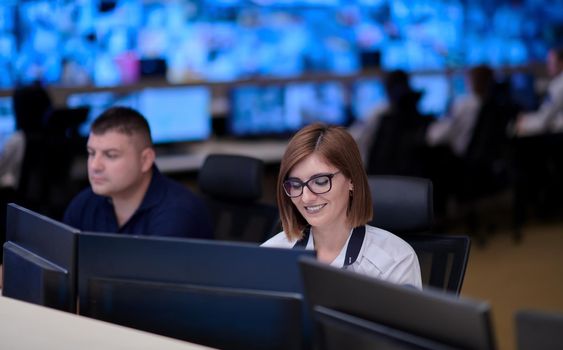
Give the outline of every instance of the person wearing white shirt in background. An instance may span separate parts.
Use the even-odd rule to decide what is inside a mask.
[[[514,132],[516,136],[526,136],[558,131],[563,131],[563,47],[549,49],[547,60],[547,71],[551,79],[547,89],[547,93],[543,103],[537,111],[520,114],[517,120]]]
[[[441,119],[430,124],[426,134],[427,144],[433,146],[444,144],[448,146],[455,156],[460,157],[464,156],[471,141],[478,116],[484,101],[487,97],[494,82],[494,73],[492,69],[484,65],[480,65],[470,69],[467,76],[470,93],[459,97],[454,102],[452,107],[448,114]]]
[[[466,77],[469,93],[457,97],[446,115],[430,124],[426,132],[426,142],[429,147],[428,153],[429,171],[428,177],[432,179],[434,190],[434,206],[435,214],[438,219],[447,217],[448,202],[451,196],[459,192],[460,177],[464,171],[463,164],[471,143],[481,110],[486,100],[490,97],[495,85],[494,72],[491,68],[485,65],[480,65],[471,68],[467,73]]]

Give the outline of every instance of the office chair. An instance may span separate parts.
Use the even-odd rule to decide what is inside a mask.
[[[461,290],[469,257],[470,247],[470,238],[465,235],[416,234],[401,235],[401,237],[412,246],[418,257],[421,270],[423,284],[435,287],[447,292],[449,292],[459,295]]]
[[[535,310],[518,310],[515,315],[517,346],[517,350],[550,350],[561,349],[563,346],[563,313],[548,312]]]
[[[421,270],[423,285],[429,285],[459,295],[462,285],[469,255],[470,245],[470,240],[468,236],[441,235],[426,233],[431,230],[433,218],[432,181],[423,178],[387,175],[375,176],[368,176],[373,203],[374,217],[369,224],[389,231],[398,235],[411,245],[417,254]]]
[[[214,221],[214,238],[221,240],[241,241],[261,243],[274,233],[279,221],[279,215],[277,207],[271,204],[262,203],[258,201],[262,195],[262,185],[264,163],[259,159],[240,155],[212,154],[207,157],[199,172],[198,180],[199,188],[204,195]]]
[[[432,182],[427,179],[415,177],[388,175],[369,175],[368,180],[372,196],[373,206],[373,218],[369,224],[389,231],[399,235],[407,233],[420,232],[425,232],[431,229],[433,222],[433,191]]]

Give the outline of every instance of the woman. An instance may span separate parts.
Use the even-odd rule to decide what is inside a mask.
[[[264,243],[264,247],[302,247],[316,250],[318,260],[390,282],[422,288],[419,263],[414,250],[400,238],[386,231],[367,225],[372,216],[372,202],[366,175],[357,145],[352,137],[343,128],[316,123],[303,128],[290,141],[281,162],[277,190],[277,199],[284,231],[276,235]]]

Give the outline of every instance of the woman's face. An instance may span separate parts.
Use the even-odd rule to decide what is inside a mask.
[[[329,183],[323,182],[327,179],[322,177],[320,182],[314,179],[308,183],[309,187],[305,186],[303,186],[303,194],[297,197],[291,198],[293,203],[301,214],[310,225],[315,229],[321,230],[333,227],[340,227],[346,224],[347,216],[347,210],[350,198],[350,192],[353,188],[351,181],[337,168],[329,163],[323,158],[317,154],[313,153],[294,166],[288,175],[288,179],[305,182],[320,175],[326,175],[335,174],[330,181],[333,183],[328,192],[320,194],[316,194],[310,190],[310,187],[320,189],[329,187]]]

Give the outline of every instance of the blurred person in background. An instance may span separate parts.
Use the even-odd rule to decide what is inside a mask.
[[[46,120],[52,109],[52,101],[47,91],[39,83],[34,85],[19,87],[15,89],[12,98],[16,131],[10,136],[6,140],[0,147],[0,243],[5,242],[6,220],[6,205],[11,202],[18,201],[18,189],[20,181],[23,161],[26,149],[26,140],[30,138],[43,133],[45,128]],[[0,248],[0,264],[2,260],[2,251]]]
[[[563,46],[561,47],[554,47],[549,50],[547,58],[547,71],[551,79],[547,88],[547,92],[543,102],[537,111],[519,114],[514,132],[518,136],[523,136],[563,130]]]

